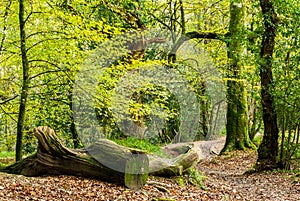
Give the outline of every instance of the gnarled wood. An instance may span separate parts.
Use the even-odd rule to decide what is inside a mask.
[[[36,153],[1,170],[9,173],[20,174],[27,176],[54,175],[71,175],[87,177],[120,184],[125,185],[132,189],[139,189],[146,183],[148,174],[164,176],[171,176],[180,175],[196,163],[199,158],[196,152],[191,149],[175,158],[171,159],[167,159],[155,156],[145,154],[143,151],[121,146],[107,139],[102,139],[90,146],[84,149],[72,150],[65,147],[60,141],[53,130],[47,127],[39,127],[35,129],[34,134],[38,139],[38,148]]]
[[[199,155],[192,149],[188,149],[188,151],[187,152],[176,157],[171,159],[168,159],[155,156],[148,155],[149,159],[149,166],[150,174],[153,175],[168,177],[175,176],[180,176],[191,167],[198,163],[199,161]]]
[[[3,171],[10,173],[21,174],[27,176],[52,175],[58,175],[62,174],[88,177],[121,184],[133,189],[137,189],[144,185],[147,179],[148,162],[148,158],[146,154],[140,151],[120,146],[111,141],[103,139],[84,150],[71,150],[62,145],[62,144],[55,134],[53,130],[47,127],[38,127],[34,133],[38,140],[39,141],[37,153],[25,159],[5,168]],[[100,154],[102,156],[101,161],[103,158],[104,163],[101,163],[89,154],[89,151]],[[104,165],[106,161],[104,160],[110,160],[114,162],[112,165],[118,164],[118,170]],[[129,168],[131,167],[125,164],[132,162],[136,163],[134,171],[125,168]],[[132,179],[126,183],[125,177]]]

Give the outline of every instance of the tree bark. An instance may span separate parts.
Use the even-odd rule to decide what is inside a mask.
[[[207,85],[205,81],[202,81],[201,86],[201,96],[205,98],[202,98],[201,101],[201,118],[202,122],[201,123],[203,135],[206,138],[208,134],[208,101],[206,100],[207,94]]]
[[[279,132],[277,124],[277,116],[274,105],[274,99],[272,95],[273,80],[272,69],[273,54],[275,43],[277,24],[277,16],[275,11],[271,0],[260,0],[260,4],[262,11],[264,19],[264,28],[265,28],[261,45],[260,60],[261,93],[263,114],[264,130],[264,134],[262,142],[258,150],[258,157],[256,165],[257,170],[261,170],[272,169],[277,167],[278,143],[278,134]]]
[[[27,56],[26,41],[26,37],[25,26],[26,22],[25,17],[25,12],[24,8],[25,6],[25,2],[24,0],[20,0],[19,3],[19,15],[20,37],[20,44],[22,60],[23,81],[22,83],[20,100],[18,117],[17,124],[17,131],[16,152],[16,161],[18,161],[22,159],[22,141],[24,130],[24,122],[26,111],[26,107],[29,88],[29,64]]]
[[[10,173],[21,174],[27,176],[54,175],[58,175],[62,174],[88,177],[125,185],[130,188],[134,189],[138,189],[146,182],[148,174],[148,158],[146,154],[141,151],[120,146],[106,139],[100,140],[96,143],[85,149],[71,150],[63,146],[53,130],[47,127],[39,127],[35,130],[34,134],[39,140],[37,153],[14,164],[7,167],[2,171]],[[97,156],[96,159],[90,155]]]
[[[80,142],[78,133],[76,129],[76,127],[73,116],[74,116],[73,113],[74,112],[73,109],[72,92],[73,91],[69,91],[68,97],[69,105],[68,103],[71,113],[73,114],[71,115],[70,116],[71,122],[70,129],[72,137],[73,142],[73,146],[75,149],[80,147]]]
[[[62,145],[52,129],[45,127],[39,127],[35,130],[34,134],[39,140],[37,153],[2,169],[1,171],[16,174],[21,174],[27,176],[54,175],[70,175],[81,176],[89,178],[94,178],[127,186],[132,189],[139,189],[145,184],[149,173],[153,175],[168,176],[180,175],[199,161],[199,157],[197,153],[191,149],[187,149],[186,153],[182,154],[175,158],[171,159],[166,159],[152,155],[148,155],[142,151],[121,146],[109,140],[105,139],[98,140],[96,143],[84,149],[71,150]]]
[[[230,6],[230,17],[229,34],[230,36],[228,44],[228,54],[229,64],[227,86],[227,121],[226,128],[227,136],[225,145],[222,152],[226,152],[231,151],[235,149],[255,148],[254,144],[250,141],[248,133],[248,118],[247,95],[245,85],[242,75],[243,68],[242,59],[245,48],[244,45],[245,38],[244,37],[245,9],[244,0],[239,0],[237,1],[231,1]]]

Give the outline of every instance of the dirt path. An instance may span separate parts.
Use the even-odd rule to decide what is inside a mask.
[[[217,191],[219,194],[223,194],[223,200],[253,200],[292,201],[297,201],[300,197],[300,180],[292,174],[275,172],[267,172],[251,174],[250,175],[244,174],[247,170],[251,169],[255,163],[258,155],[253,151],[251,152],[235,152],[229,156],[219,156],[212,159],[205,159],[197,165],[198,169],[207,175],[207,179],[205,182],[209,192]]]

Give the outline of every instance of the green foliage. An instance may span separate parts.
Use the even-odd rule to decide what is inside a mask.
[[[199,187],[204,190],[206,190],[206,188],[203,183],[203,181],[206,177],[201,173],[194,168],[196,167],[191,167],[186,171],[184,175],[177,177],[176,176],[177,184],[180,186],[184,187],[188,183],[194,186]]]
[[[157,64],[163,64],[163,61],[158,63],[155,61],[140,62],[136,61],[134,63],[128,64],[113,65],[112,67],[104,69],[104,71],[101,75],[97,91],[96,106],[97,117],[107,137],[117,137],[115,135],[119,135],[117,127],[117,124],[125,120],[133,121],[135,124],[140,125],[144,124],[147,128],[153,116],[157,116],[167,121],[167,124],[172,124],[175,131],[179,129],[173,124],[175,122],[179,112],[179,107],[177,101],[172,93],[162,85],[151,84],[144,81],[142,76],[137,72],[135,70],[140,68],[140,70],[151,70],[151,66]],[[166,133],[171,140],[175,134],[170,128]],[[117,119],[113,112],[117,113],[121,115]],[[125,94],[130,94],[129,98],[124,98]],[[145,83],[136,89],[135,86],[137,86],[141,83]],[[115,94],[116,90],[121,94]],[[134,130],[130,134],[135,135]]]
[[[98,3],[90,0],[89,5],[82,1],[76,1],[68,2],[64,5],[54,0],[55,1],[34,1],[26,2],[25,6],[26,16],[27,50],[30,66],[29,72],[30,82],[26,112],[25,125],[24,146],[25,152],[32,152],[36,147],[36,141],[31,133],[34,128],[41,125],[47,125],[56,130],[58,134],[68,142],[72,135],[69,129],[72,123],[71,101],[72,83],[76,72],[83,59],[96,44],[106,39],[108,35],[112,35],[118,32],[117,28],[104,23],[102,19],[96,16],[100,14],[92,8]],[[17,2],[8,1],[0,6],[8,11],[2,19],[5,22],[0,26],[1,32],[1,44],[0,56],[1,60],[0,77],[0,92],[4,91],[6,95],[0,99],[0,103],[9,99],[5,104],[1,105],[0,125],[1,139],[1,150],[5,145],[7,150],[11,150],[14,144],[16,125],[16,121],[18,114],[18,96],[22,78],[20,71],[20,59],[17,46],[18,42],[18,6]],[[70,142],[65,144],[71,146]]]
[[[130,30],[137,30],[139,26],[158,27],[163,33],[165,29],[160,29],[164,25],[158,22],[157,17],[173,26],[171,30],[176,31],[176,26],[184,27],[170,18],[169,19],[162,17],[175,13],[179,14],[178,7],[175,6],[176,2],[172,1],[172,6],[168,8],[170,13],[163,9],[168,6],[162,2],[140,1],[103,1],[103,5],[96,1],[85,2],[81,0],[71,1],[34,1],[26,2],[25,9],[28,18],[26,26],[28,55],[30,66],[29,72],[30,76],[30,82],[26,112],[24,142],[24,151],[29,153],[34,151],[37,145],[36,140],[31,131],[36,127],[42,125],[47,125],[54,129],[68,147],[73,147],[73,134],[70,129],[72,125],[72,86],[80,65],[86,56],[102,42],[122,32]],[[0,119],[1,145],[0,149],[12,151],[15,141],[16,120],[18,115],[19,94],[22,78],[19,64],[21,59],[18,55],[19,49],[15,44],[19,43],[18,22],[18,2],[8,1],[0,5],[2,10],[8,10],[7,14],[0,17],[2,22],[0,28],[1,45],[0,94],[1,111]],[[160,133],[161,137],[151,138],[152,142],[170,141],[179,129],[179,116],[180,110],[177,100],[171,92],[161,86],[147,85],[134,92],[142,97],[141,102],[133,97],[127,111],[135,122],[149,124],[150,117],[156,115],[166,120],[166,128]],[[122,136],[112,114],[110,101],[108,101],[121,77],[129,71],[139,68],[143,63],[136,63],[126,64],[126,59],[115,64],[103,73],[103,78],[99,84],[99,95],[97,99],[96,110],[99,121],[108,137],[112,134]],[[166,59],[167,53],[163,53],[155,44],[146,51],[145,60],[161,60],[160,63],[165,63],[162,59]],[[197,83],[200,79],[199,73],[191,68],[181,69],[179,73],[186,76],[195,90],[199,92]],[[187,2],[180,6],[201,10],[203,5],[196,8],[192,2]],[[192,30],[194,26],[186,24]],[[199,98],[206,98],[202,95],[198,94]],[[182,20],[185,14],[181,12]],[[12,99],[4,103],[7,99]]]
[[[165,156],[161,149],[161,146],[158,144],[155,145],[148,141],[149,140],[144,139],[140,139],[133,137],[128,137],[121,139],[117,139],[113,138],[110,140],[112,140],[120,145],[132,148],[136,148],[147,152],[148,153],[154,154],[162,156]]]
[[[188,169],[187,174],[188,176],[188,180],[192,185],[200,187],[204,190],[206,189],[203,183],[203,179],[207,178],[201,173],[194,168],[196,167],[191,167],[193,168]]]
[[[13,163],[14,161],[14,159],[15,153],[11,151],[10,152],[6,151],[2,151],[1,153],[0,151],[0,168],[7,166],[9,164]]]
[[[185,185],[185,182],[183,178],[181,177],[177,177],[177,184],[182,187],[186,186]]]
[[[3,151],[1,152],[0,153],[0,158],[14,157],[14,152]]]
[[[254,140],[253,138],[253,142],[258,148],[259,146],[260,145],[262,141],[263,135],[255,135]]]
[[[276,43],[275,60],[274,65],[276,66],[274,69],[274,88],[271,90],[276,100],[275,105],[278,118],[278,124],[281,132],[280,141],[280,151],[279,162],[282,168],[287,169],[291,168],[291,164],[299,163],[299,147],[300,143],[299,138],[299,129],[300,121],[299,117],[300,113],[300,79],[299,56],[299,35],[300,31],[299,26],[299,2],[290,0],[282,4],[276,1],[275,4],[278,9],[278,15],[283,23],[278,28],[278,34]]]
[[[288,170],[292,169],[296,169],[299,168],[300,156],[300,144],[298,139],[299,139],[299,133],[288,133],[286,137],[284,133],[281,133],[281,142],[280,140],[281,146],[279,158],[279,164],[280,168]]]
[[[71,130],[73,123],[72,98],[74,79],[83,62],[100,44],[126,32],[139,33],[140,29],[159,30],[162,34],[173,31],[167,46],[173,47],[181,35],[191,31],[207,33],[226,34],[230,24],[230,1],[180,1],[176,0],[164,1],[116,0],[92,1],[76,0],[72,1],[44,0],[26,1],[26,14],[27,50],[30,66],[30,82],[25,122],[24,147],[25,153],[33,153],[37,146],[37,142],[32,132],[36,126],[47,125],[54,129],[65,144],[69,147],[73,147],[75,133]],[[158,145],[164,142],[170,142],[180,129],[180,114],[182,110],[176,97],[166,87],[156,84],[145,84],[132,92],[128,101],[113,95],[116,90],[125,90],[128,86],[138,83],[127,73],[136,71],[144,65],[143,70],[149,68],[155,64],[174,69],[187,80],[191,90],[195,93],[202,109],[208,112],[207,118],[199,123],[209,123],[209,133],[225,133],[224,129],[214,125],[213,121],[220,122],[225,120],[216,118],[217,107],[222,109],[218,117],[225,116],[226,109],[219,102],[225,103],[225,98],[219,90],[223,81],[245,81],[245,87],[248,91],[247,95],[249,115],[248,122],[249,131],[252,136],[263,129],[259,74],[261,35],[263,31],[262,14],[257,0],[248,4],[242,32],[237,31],[235,41],[241,43],[243,47],[234,45],[229,47],[232,52],[237,51],[241,53],[240,57],[233,57],[242,64],[242,69],[229,72],[228,48],[226,42],[232,42],[227,34],[221,40],[197,39],[188,41],[196,48],[185,48],[184,45],[178,50],[176,66],[167,64],[168,52],[160,48],[158,44],[151,44],[139,62],[126,57],[129,50],[123,50],[120,60],[112,62],[111,66],[105,69],[99,79],[95,103],[95,109],[98,121],[106,136],[126,146],[143,149],[148,152],[161,154]],[[299,141],[295,140],[299,131],[300,99],[299,39],[300,31],[299,2],[294,0],[273,1],[280,20],[278,28],[274,55],[273,72],[274,81],[270,89],[275,101],[279,127],[282,134],[281,145],[282,153],[281,160],[286,164],[299,158]],[[13,152],[15,143],[20,89],[22,84],[21,61],[19,47],[18,1],[5,0],[0,6],[0,151]],[[113,109],[118,101],[124,101],[126,106],[121,108],[124,115],[135,124],[148,129],[154,116],[165,120],[164,126],[152,131],[157,135],[152,135],[145,140],[126,136],[119,125],[120,121],[116,116]],[[216,81],[217,73],[215,67],[224,75],[236,73],[239,77]],[[119,49],[119,44],[115,43],[106,47],[107,53]],[[260,144],[261,136],[253,139],[256,145]],[[207,91],[203,90],[203,84],[208,84],[211,88]],[[105,60],[114,60],[105,56],[108,54],[101,54]],[[206,51],[196,51],[198,47]],[[205,133],[201,127],[199,134]],[[208,76],[208,72],[216,76]],[[138,38],[132,37],[131,42]],[[233,24],[241,21],[232,21]],[[124,81],[124,77],[129,79]]]

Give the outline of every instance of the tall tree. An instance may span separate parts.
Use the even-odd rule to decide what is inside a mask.
[[[228,51],[229,67],[227,75],[227,121],[226,128],[227,136],[225,145],[222,152],[231,151],[234,149],[238,149],[253,148],[254,146],[251,142],[249,138],[248,131],[248,118],[247,95],[245,84],[243,77],[243,55],[245,52],[245,13],[245,0],[231,0],[230,5],[230,12],[229,37],[227,45],[228,45]]]
[[[244,69],[243,62],[244,64],[245,44],[245,25],[246,23],[245,0],[230,0],[230,16],[229,29],[226,34],[220,34],[226,32],[225,29],[219,33],[208,31],[202,33],[199,31],[186,31],[183,37],[178,40],[170,53],[175,53],[178,48],[187,40],[192,39],[215,39],[226,43],[227,47],[228,67],[226,70],[227,74],[227,100],[228,104],[227,113],[227,122],[226,126],[227,136],[226,143],[222,151],[224,152],[231,151],[235,149],[256,148],[249,138],[248,129],[248,116],[247,97],[246,84],[243,77]],[[204,7],[199,9],[205,9]]]
[[[261,93],[262,105],[263,111],[264,133],[263,139],[261,144],[258,150],[258,157],[256,165],[258,170],[267,169],[271,169],[277,166],[278,144],[278,138],[279,132],[277,124],[277,116],[274,105],[274,99],[272,95],[273,81],[272,68],[273,54],[275,43],[276,33],[278,21],[277,16],[273,4],[272,0],[260,0],[260,6],[262,10],[264,21],[264,31],[261,45],[260,60]]]
[[[25,8],[25,0],[20,0],[19,3],[19,16],[20,38],[20,45],[22,60],[22,65],[23,77],[21,91],[18,120],[17,125],[17,132],[16,153],[16,158],[15,156],[16,161],[18,161],[22,159],[22,141],[24,129],[24,121],[25,117],[27,100],[29,87],[29,64],[27,55],[26,42],[26,35],[25,26],[26,22],[25,11],[24,6]]]

